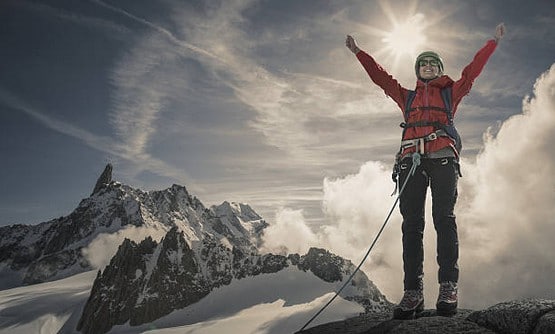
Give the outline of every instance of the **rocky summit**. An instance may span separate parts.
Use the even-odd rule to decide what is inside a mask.
[[[436,316],[435,310],[424,310],[417,319],[409,320],[395,320],[391,318],[391,313],[383,312],[372,312],[341,321],[315,326],[296,334],[408,334],[416,333],[435,334],[453,333],[458,334],[550,334],[555,333],[555,300],[535,299],[524,299],[500,303],[481,311],[461,310],[453,317]]]

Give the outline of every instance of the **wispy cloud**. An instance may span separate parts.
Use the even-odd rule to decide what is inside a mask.
[[[95,3],[110,10],[117,12],[145,25],[166,36],[169,40],[178,45],[191,50],[200,54],[206,56],[217,59],[217,56],[203,49],[179,39],[173,35],[170,31],[143,18],[137,16],[121,8],[110,5],[102,1],[98,0],[89,0]]]
[[[197,17],[190,12],[181,12],[178,7],[173,19],[187,37],[187,41],[177,38],[175,34],[164,28],[143,18],[138,17],[123,9],[111,6],[99,1],[94,2],[144,24],[168,39],[161,39],[151,34],[144,38],[114,71],[114,82],[117,89],[116,106],[112,119],[117,132],[129,145],[131,151],[143,151],[148,144],[149,139],[155,132],[155,121],[169,95],[164,93],[170,88],[161,86],[156,74],[176,57],[193,58],[201,64],[220,82],[233,89],[237,98],[256,112],[256,117],[248,122],[252,128],[263,133],[268,144],[280,148],[294,159],[305,161],[322,160],[323,150],[318,150],[319,146],[330,146],[337,141],[334,135],[323,132],[315,133],[309,124],[318,119],[339,119],[347,114],[365,117],[368,112],[367,107],[377,106],[377,115],[389,104],[372,103],[368,100],[374,97],[385,101],[385,97],[378,93],[370,97],[354,98],[353,89],[363,89],[360,85],[336,78],[304,73],[272,72],[265,68],[252,52],[257,43],[241,27],[243,11],[250,7],[251,1],[223,2],[215,5],[203,16]],[[183,72],[176,68],[174,75],[170,73],[162,78],[165,83],[180,80],[179,84],[186,84],[185,80],[175,78]]]
[[[22,112],[32,117],[50,129],[77,139],[81,140],[89,146],[98,150],[112,154],[119,155],[117,146],[115,146],[112,139],[108,137],[99,136],[79,127],[64,121],[57,119],[39,111],[29,105],[11,93],[0,87],[0,99],[8,106],[20,112]]]
[[[38,121],[45,126],[50,129],[81,141],[88,146],[110,156],[118,157],[127,161],[131,161],[140,166],[140,171],[145,170],[150,170],[157,173],[180,180],[187,180],[193,189],[196,187],[200,190],[192,178],[185,172],[181,169],[172,166],[161,160],[155,158],[144,152],[137,154],[137,152],[130,152],[126,145],[111,137],[97,135],[85,129],[70,123],[53,117],[31,106],[8,91],[0,87],[0,101],[13,109],[26,114]]]
[[[184,81],[179,75],[183,75],[183,71],[171,72],[177,70],[176,58],[183,54],[189,56],[193,53],[214,59],[218,59],[214,54],[178,38],[168,30],[145,19],[137,16],[123,9],[109,5],[99,0],[91,0],[95,3],[105,8],[123,15],[149,27],[165,38],[161,39],[155,34],[147,34],[118,63],[112,73],[112,81],[116,89],[113,100],[115,105],[111,116],[111,120],[118,135],[125,144],[127,150],[132,154],[144,154],[147,150],[150,139],[156,133],[156,121],[168,100],[177,87],[183,87]]]

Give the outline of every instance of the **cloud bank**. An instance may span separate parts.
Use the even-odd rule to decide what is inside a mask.
[[[537,79],[532,95],[524,99],[521,113],[510,118],[501,124],[495,137],[489,131],[484,134],[483,149],[474,162],[462,160],[463,176],[459,183],[459,200],[456,209],[460,243],[460,303],[461,307],[480,308],[511,298],[536,297],[555,298],[555,256],[555,245],[552,241],[555,231],[555,151],[551,145],[555,140],[555,64]],[[325,179],[323,185],[324,193],[323,208],[329,222],[307,237],[306,242],[325,247],[356,262],[361,259],[384,220],[394,200],[388,196],[394,185],[390,182],[390,167],[371,161],[364,164],[357,173],[336,179]],[[397,208],[388,226],[363,269],[384,293],[395,303],[402,295],[401,218]],[[437,271],[434,231],[430,215],[431,198],[427,199],[427,226],[425,236],[425,292],[428,306],[433,307],[437,293]],[[289,235],[306,235],[306,226],[300,216],[296,216],[294,220],[278,220],[272,231],[286,228]],[[278,232],[266,235],[268,245],[288,246],[288,239]],[[292,248],[298,249],[298,239]]]

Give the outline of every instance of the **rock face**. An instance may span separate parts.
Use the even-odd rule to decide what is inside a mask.
[[[527,299],[500,303],[482,311],[459,310],[458,314],[452,317],[441,317],[435,315],[435,310],[425,310],[420,317],[414,320],[391,320],[391,313],[375,312],[366,314],[342,321],[322,325],[310,328],[297,334],[333,334],[337,333],[348,334],[395,334],[422,333],[435,334],[452,333],[467,334],[471,333],[482,334],[490,333],[509,334],[516,334],[520,333],[539,334],[555,333],[555,300]]]
[[[467,319],[499,333],[509,333],[520,334],[533,333],[537,334],[542,333],[555,333],[555,328],[553,320],[555,305],[555,300],[531,299],[525,300],[505,302],[493,306],[485,310],[472,313]]]
[[[112,180],[112,169],[113,169],[111,164],[107,164],[104,170],[98,179],[96,183],[92,193],[91,196],[98,192],[101,188],[106,186],[110,184]]]
[[[115,324],[123,324],[129,321],[132,326],[149,322],[169,313],[175,309],[179,309],[198,301],[209,293],[209,285],[201,273],[201,268],[194,255],[184,238],[183,233],[179,233],[176,228],[172,228],[159,245],[149,237],[138,244],[126,239],[102,274],[98,274],[77,329],[85,333],[105,333]]]

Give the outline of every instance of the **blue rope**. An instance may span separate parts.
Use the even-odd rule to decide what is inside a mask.
[[[404,190],[410,177],[414,174],[417,168],[421,162],[421,157],[419,153],[415,152],[412,156],[412,165],[408,175],[404,182],[394,203],[378,233],[374,239],[371,245],[366,253],[364,257],[356,268],[343,285],[327,303],[299,330],[299,332],[303,330],[325,310],[335,299],[348,284],[361,267],[366,260],[378,239],[382,233],[392,214],[400,198],[400,197]]]

